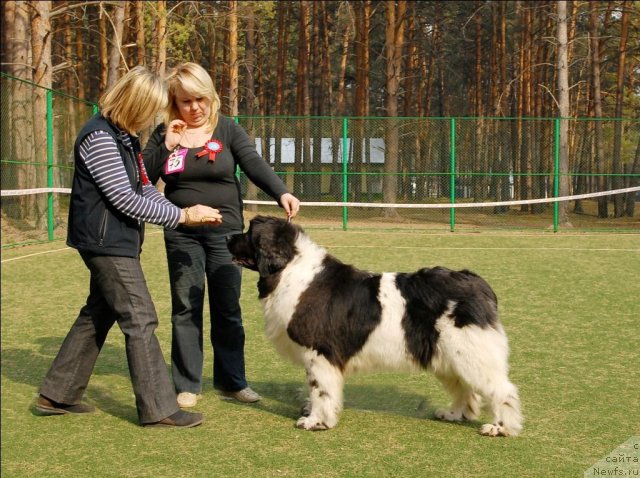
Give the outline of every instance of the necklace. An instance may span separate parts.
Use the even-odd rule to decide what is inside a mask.
[[[203,129],[191,131],[185,129],[184,132],[187,135],[181,141],[182,145],[191,148],[196,148],[200,147],[205,144],[207,140],[211,137],[212,132]]]
[[[190,131],[187,129],[185,129],[185,133],[186,133],[190,135],[194,135],[206,133],[208,134],[208,130],[206,129],[199,129],[191,131]]]

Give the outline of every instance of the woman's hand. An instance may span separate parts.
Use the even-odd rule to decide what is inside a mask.
[[[197,205],[188,207],[181,210],[181,217],[179,223],[189,226],[204,225],[220,225],[222,222],[222,217],[218,210],[204,205]]]
[[[182,120],[178,119],[173,119],[169,124],[166,131],[165,136],[165,145],[168,150],[171,151],[179,144],[182,138],[185,133],[187,127],[187,123]]]
[[[287,214],[288,218],[292,218],[296,216],[299,210],[300,206],[300,201],[296,197],[289,193],[284,193],[280,198],[280,204]]]

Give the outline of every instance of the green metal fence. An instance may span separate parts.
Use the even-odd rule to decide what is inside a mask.
[[[559,140],[559,118],[446,118],[240,117],[236,119],[255,139],[259,152],[304,204],[297,222],[306,227],[393,229],[428,231],[511,230],[561,231],[566,230],[632,232],[640,231],[639,196],[636,191],[604,197],[589,197],[565,203],[570,226],[560,221],[562,210],[558,202],[505,205],[501,203],[559,197],[561,182],[566,180],[568,195],[584,195],[608,190],[637,187],[640,182],[640,121],[636,119],[569,119],[568,166],[560,169]],[[66,234],[68,195],[73,173],[73,144],[77,131],[95,110],[97,105],[2,74],[1,79],[1,113],[2,248],[37,241],[61,240]],[[280,210],[239,171],[247,213],[282,214]],[[44,90],[46,97],[46,116],[34,117],[34,98]],[[499,205],[481,206],[487,202]]]

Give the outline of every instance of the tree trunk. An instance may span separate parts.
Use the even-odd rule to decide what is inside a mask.
[[[475,14],[475,45],[474,94],[474,101],[475,131],[474,149],[472,171],[483,171],[483,157],[484,123],[481,118],[484,116],[483,99],[483,48],[482,27],[483,19],[480,13],[481,9]],[[483,200],[485,187],[483,178],[480,176],[472,179],[472,184],[473,198],[474,202],[480,202]],[[481,7],[480,2],[476,2],[477,8]]]
[[[618,53],[618,59],[615,118],[623,118],[623,108],[625,77],[625,67],[628,32],[628,20],[629,0],[622,1],[622,11],[620,31],[620,39]],[[623,187],[622,148],[623,123],[617,120],[614,124],[613,177],[613,189],[619,189]],[[621,194],[617,194],[613,197],[614,205],[614,217],[621,217],[625,214],[624,201],[624,196]]]
[[[288,35],[287,20],[289,16],[290,6],[289,2],[277,2],[276,6],[277,26],[277,48],[276,71],[275,109],[275,114],[278,116],[284,114],[283,108],[285,87],[285,69],[288,56],[287,54],[288,46]]]
[[[7,136],[3,134],[3,138],[10,138],[10,146],[12,154],[2,157],[12,157],[16,162],[15,175],[1,174],[2,189],[25,189],[32,188],[33,184],[29,182],[29,178],[32,173],[33,166],[29,164],[33,161],[33,129],[32,106],[33,88],[29,85],[20,81],[11,81],[11,104],[7,114],[8,121],[1,121],[3,133],[6,127],[12,128]],[[32,81],[32,74],[30,54],[30,45],[28,36],[29,28],[29,10],[26,0],[3,2],[4,13],[7,17],[7,30],[3,33],[8,36],[7,51],[9,58],[8,73],[14,76],[28,81]],[[21,196],[2,198],[2,212],[18,219],[29,218],[34,207],[34,194]],[[6,141],[2,141],[3,147]]]
[[[250,117],[255,115],[256,106],[255,103],[255,83],[254,79],[256,60],[256,31],[254,5],[251,2],[243,3],[243,16],[246,22],[245,35],[245,65],[246,69],[245,80],[245,114]],[[246,198],[252,200],[257,199],[258,190],[257,186],[250,181],[247,182]],[[255,118],[249,118],[247,129],[251,139],[255,142]],[[249,211],[257,211],[256,205],[249,204],[246,208]],[[266,142],[263,134],[261,139],[263,148],[262,147],[263,155],[266,150],[265,146]]]
[[[297,65],[297,87],[296,94],[297,116],[308,116],[310,112],[309,91],[309,79],[308,66],[310,62],[309,17],[309,1],[303,0],[299,4],[300,9],[299,18],[299,29]],[[297,172],[305,171],[310,169],[310,151],[307,127],[307,122],[298,122],[295,145],[295,166]],[[304,189],[305,182],[304,175],[296,175],[294,179],[294,190],[297,195],[303,196],[308,193]]]
[[[397,192],[398,184],[396,174],[398,170],[399,140],[398,122],[392,118],[398,117],[398,97],[401,75],[402,46],[404,41],[404,18],[406,3],[400,2],[396,5],[395,0],[386,0],[385,56],[386,72],[386,114],[388,118],[385,130],[385,157],[384,170],[386,174],[383,179],[383,203],[395,203],[397,199]],[[394,218],[399,216],[396,208],[387,208],[382,211],[385,217]]]
[[[111,40],[111,44],[109,52],[108,75],[107,88],[111,88],[117,81],[120,77],[120,63],[123,57],[122,54],[122,42],[124,27],[124,4],[120,2],[114,6],[112,18],[113,24],[113,35],[110,35]]]
[[[277,47],[276,70],[275,109],[275,115],[280,116],[284,114],[285,84],[285,74],[288,55],[288,19],[291,6],[288,2],[277,2],[276,7],[277,29]],[[282,162],[282,132],[278,122],[274,132],[275,147],[274,156],[274,165],[276,169],[280,169]]]
[[[126,71],[137,65],[137,59],[135,50],[129,47],[133,44],[135,44],[136,37],[134,32],[135,25],[132,26],[131,1],[123,1],[123,23],[122,36],[119,36],[121,48],[121,57],[123,65]]]
[[[518,2],[517,7],[520,11],[520,15],[522,19],[522,27],[521,42],[519,58],[519,72],[521,79],[519,83],[518,106],[518,120],[519,126],[518,130],[519,134],[517,145],[519,145],[518,149],[519,169],[519,199],[523,200],[531,198],[531,166],[530,157],[531,153],[530,148],[531,143],[530,122],[523,120],[522,117],[531,117],[530,104],[531,60],[530,51],[531,47],[530,38],[532,15],[531,10],[523,7]],[[521,212],[528,212],[531,210],[530,205],[524,203],[521,207]]]
[[[32,60],[34,75],[33,82],[42,87],[33,89],[33,124],[39,126],[34,128],[34,149],[39,152],[44,152],[37,157],[37,162],[45,161],[36,170],[35,181],[31,183],[44,188],[47,184],[46,152],[47,148],[47,108],[46,89],[52,88],[51,37],[50,11],[52,3],[48,0],[36,0],[31,3],[32,12],[31,21],[31,32]],[[36,228],[45,227],[47,219],[47,197],[39,194],[36,203]]]
[[[136,46],[136,57],[137,65],[146,65],[146,47],[144,23],[144,2],[136,1],[138,2],[134,2],[136,32],[135,30]]]
[[[320,50],[321,57],[320,62],[320,87],[324,93],[321,97],[321,105],[320,114],[331,114],[331,108],[334,103],[334,94],[332,80],[331,45],[331,40],[332,26],[325,3],[321,1],[320,6],[320,37],[319,42],[322,46]]]
[[[86,40],[83,29],[78,29],[75,34],[75,55],[74,70],[77,76],[77,82],[76,93],[79,99],[86,99],[86,69],[84,44]],[[76,122],[76,131],[79,126],[80,121],[79,118]]]
[[[567,19],[566,10],[567,4],[566,0],[559,0],[557,3],[557,36],[558,48],[557,52],[558,86],[558,96],[560,124],[559,139],[559,196],[565,196],[569,194],[568,139],[568,118],[570,114],[569,107],[570,103],[569,96],[568,71],[569,67],[568,62],[569,61],[567,47]],[[569,225],[568,216],[568,205],[567,201],[563,201],[558,204],[559,218],[559,223],[563,225]]]
[[[332,113],[338,116],[343,116],[347,115],[346,97],[347,99],[346,82],[347,62],[349,54],[349,49],[351,41],[353,9],[349,2],[342,2],[341,5],[346,11],[344,16],[342,36],[339,65],[337,76],[337,86],[335,100],[335,108]],[[342,176],[339,174],[342,169],[342,163],[344,156],[340,156],[340,138],[342,135],[342,124],[336,126],[335,130],[332,135],[332,169],[334,174],[331,175],[330,195],[336,200],[339,198],[342,192]],[[350,91],[354,87],[351,80],[349,85]]]
[[[323,116],[325,97],[329,96],[327,85],[323,83],[324,76],[323,71],[323,34],[325,30],[324,19],[325,11],[324,2],[312,2],[312,8],[311,41],[310,46],[311,56],[310,60],[312,72],[310,76],[311,89],[310,94],[311,109],[310,114],[317,117]],[[321,160],[322,128],[311,128],[309,120],[305,119],[306,138],[311,137],[310,154],[308,164],[308,171],[321,171],[322,167]],[[304,176],[305,184],[305,197],[310,201],[320,201],[322,174],[309,174]]]
[[[215,25],[211,21],[207,26],[207,35],[206,40],[209,47],[208,61],[209,67],[209,72],[215,88],[217,84],[219,64],[218,59],[219,42],[216,34],[217,30]],[[218,92],[222,94],[222,90],[218,88]]]
[[[590,29],[591,61],[591,75],[594,112],[595,119],[594,124],[595,133],[594,137],[595,145],[595,160],[598,188],[599,191],[606,191],[606,183],[604,162],[603,137],[603,127],[600,118],[602,118],[602,100],[600,75],[601,69],[600,58],[599,23],[598,14],[599,0],[594,0],[589,4],[590,14]],[[603,218],[608,218],[608,202],[606,197],[598,197],[598,217]]]
[[[355,55],[356,69],[354,111],[356,117],[369,116],[369,71],[370,67],[369,56],[369,38],[371,7],[371,0],[365,0],[354,4],[355,16]],[[364,145],[366,140],[364,122],[361,118],[352,123],[352,160],[350,172],[355,174],[349,175],[348,188],[351,198],[356,201],[361,200],[362,186],[362,178],[359,174],[366,160]]]
[[[99,93],[100,97],[107,89],[108,83],[108,59],[107,28],[107,13],[104,6],[101,2],[99,5],[99,17],[98,21],[99,35],[99,54],[100,76],[100,84]]]
[[[639,136],[634,159],[632,166],[630,163],[628,174],[629,179],[627,187],[634,187],[640,185],[640,179],[638,179],[638,175],[640,175],[640,138]],[[634,216],[636,197],[638,192],[625,193],[625,204],[626,202],[625,213],[629,218]]]
[[[406,49],[404,73],[404,96],[402,112],[403,117],[414,117],[418,115],[419,103],[416,93],[416,81],[418,77],[418,49],[416,35],[416,4],[408,1],[406,14],[407,32]],[[419,137],[417,128],[406,129],[406,140],[400,143],[401,170],[403,173],[401,179],[400,196],[403,202],[409,200],[413,194],[413,189],[416,179],[416,157],[419,150]]]
[[[65,69],[65,91],[70,95],[77,94],[77,88],[75,88],[75,74],[77,74],[77,64],[73,61],[74,55],[74,48],[78,44],[73,40],[72,19],[72,15],[68,12],[63,15],[64,33],[64,43],[65,55],[67,66]],[[76,120],[77,116],[76,110],[77,102],[70,99],[66,100],[66,116],[63,121],[62,132],[59,136],[54,136],[57,140],[58,144],[54,146],[55,150],[68,152],[72,151],[73,145],[77,131]],[[54,187],[59,187],[66,186],[61,178],[65,175],[64,168],[56,168],[54,178]],[[59,201],[54,201],[54,212],[56,224],[62,222],[60,215]],[[75,34],[81,37],[81,29],[75,29]],[[58,163],[63,164],[63,157],[58,157]]]
[[[235,118],[238,114],[239,92],[238,85],[239,79],[238,72],[239,68],[238,63],[238,0],[229,0],[228,5],[229,10],[228,17],[229,43],[228,42],[229,60],[229,114]]]
[[[157,74],[164,77],[166,70],[166,57],[167,53],[166,48],[167,22],[166,0],[158,0],[155,2],[157,10],[157,17],[155,41],[155,54],[154,69]]]

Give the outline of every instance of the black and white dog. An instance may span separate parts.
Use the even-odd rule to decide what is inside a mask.
[[[321,430],[335,427],[342,407],[344,376],[354,371],[389,369],[427,369],[433,372],[454,399],[450,409],[436,411],[436,418],[449,421],[473,420],[478,417],[483,399],[493,416],[492,423],[481,426],[480,433],[489,436],[514,436],[521,431],[523,421],[517,389],[508,379],[508,351],[507,338],[498,319],[496,296],[488,284],[476,274],[466,270],[454,271],[441,267],[425,268],[413,273],[370,273],[341,262],[311,240],[300,227],[278,218],[258,216],[251,220],[247,233],[232,236],[227,243],[236,263],[259,272],[258,290],[264,311],[266,334],[280,353],[305,367],[310,394],[307,411],[297,422],[297,427],[309,430]]]

